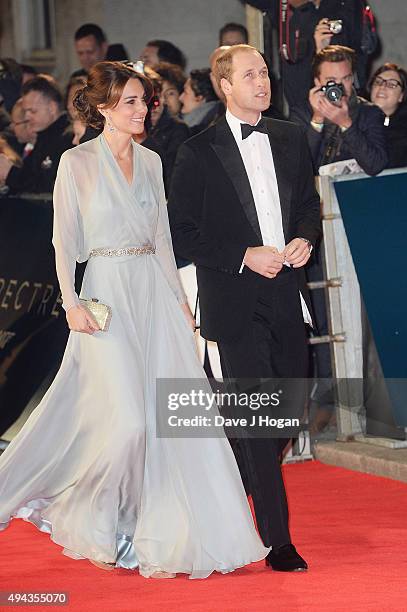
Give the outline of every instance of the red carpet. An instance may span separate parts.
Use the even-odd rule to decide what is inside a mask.
[[[302,574],[283,574],[266,570],[263,563],[258,563],[225,576],[215,575],[206,580],[188,580],[183,576],[168,580],[143,579],[135,573],[122,570],[107,572],[92,566],[86,561],[74,561],[60,554],[60,549],[33,526],[16,520],[7,531],[0,533],[0,591],[69,591],[70,603],[66,606],[34,606],[34,610],[64,610],[110,612],[116,611],[149,612],[219,611],[316,612],[391,612],[407,610],[407,486],[399,482],[331,467],[315,462],[285,466],[285,475],[292,514],[292,533],[295,544],[310,564],[310,572]]]

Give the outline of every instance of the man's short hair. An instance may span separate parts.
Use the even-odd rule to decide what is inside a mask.
[[[184,71],[186,66],[186,58],[183,52],[171,42],[157,39],[149,41],[146,46],[157,47],[158,50],[157,53],[160,62],[165,62],[176,65],[180,66]]]
[[[210,78],[210,72],[211,72],[209,68],[205,68],[203,69],[195,69],[190,72],[190,84],[195,96],[202,96],[206,102],[213,101],[217,100],[218,98],[213,88]]]
[[[63,110],[64,106],[62,94],[55,82],[46,77],[42,76],[38,76],[26,82],[23,86],[21,90],[22,97],[32,91],[40,93],[47,99],[50,101],[54,101],[58,106],[59,110]]]
[[[356,64],[356,53],[352,48],[339,45],[329,45],[317,53],[314,57],[312,65],[312,69],[313,77],[318,77],[320,73],[320,68],[322,63],[327,62],[335,63],[339,62],[348,61],[351,66],[352,72],[354,72]]]
[[[74,36],[75,41],[76,41],[89,36],[94,36],[99,46],[106,42],[106,36],[103,31],[98,25],[91,23],[87,23],[78,28]]]
[[[226,24],[220,29],[219,34],[219,44],[222,45],[222,40],[225,33],[238,31],[241,34],[246,44],[248,43],[249,38],[247,29],[244,25],[232,22]]]
[[[180,94],[182,93],[184,85],[186,81],[186,77],[184,73],[180,67],[176,65],[165,62],[161,62],[154,68],[160,77],[161,77],[162,81],[166,81],[176,88]]]
[[[216,60],[213,72],[217,83],[219,88],[222,89],[220,84],[222,77],[232,83],[233,63],[233,57],[238,53],[242,51],[247,51],[259,53],[257,49],[249,45],[242,44],[232,46],[223,53]]]

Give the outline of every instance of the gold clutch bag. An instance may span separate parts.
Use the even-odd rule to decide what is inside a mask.
[[[99,326],[101,331],[108,331],[110,323],[112,316],[112,311],[111,307],[99,302],[99,300],[95,298],[90,299],[82,298],[79,300],[80,304],[86,308],[93,317]]]

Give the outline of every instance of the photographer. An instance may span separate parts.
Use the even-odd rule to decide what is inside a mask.
[[[355,66],[355,87],[359,92],[366,84],[368,58],[376,47],[377,38],[372,10],[364,0],[250,0],[248,3],[270,14],[273,27],[278,35],[281,60],[281,72],[284,95],[291,110],[295,106],[301,105],[306,101],[308,91],[312,81],[312,62],[314,55],[329,44],[348,46],[356,51]]]
[[[353,77],[355,61],[355,53],[352,49],[337,45],[332,45],[325,48],[315,55],[313,66],[314,87],[309,91],[309,102],[303,106],[292,109],[291,120],[305,126],[316,174],[320,166],[342,160],[354,158],[365,173],[372,175],[378,174],[386,167],[387,159],[382,111],[376,106],[357,96],[353,86]]]
[[[314,86],[309,92],[309,102],[293,110],[291,118],[305,127],[316,174],[322,165],[354,157],[364,172],[371,175],[379,173],[386,165],[387,159],[383,121],[384,117],[380,109],[356,95],[353,85],[353,75],[355,54],[352,49],[341,46],[328,46],[316,54],[313,65]],[[329,386],[320,382],[313,399],[317,408],[311,428],[315,432],[321,431],[335,416],[335,403],[333,393]],[[311,291],[311,296],[316,326],[321,336],[329,334],[329,329],[324,290]],[[327,381],[332,377],[329,345],[321,344],[314,347],[314,361],[318,378]],[[313,262],[307,266],[306,273],[308,282],[324,280],[321,250],[320,245],[316,245]]]

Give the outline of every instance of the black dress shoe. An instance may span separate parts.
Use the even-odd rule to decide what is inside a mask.
[[[298,554],[294,545],[290,544],[286,544],[277,548],[273,548],[267,556],[266,559],[266,566],[271,566],[272,569],[276,571],[293,572],[306,571],[308,568],[306,561]]]

